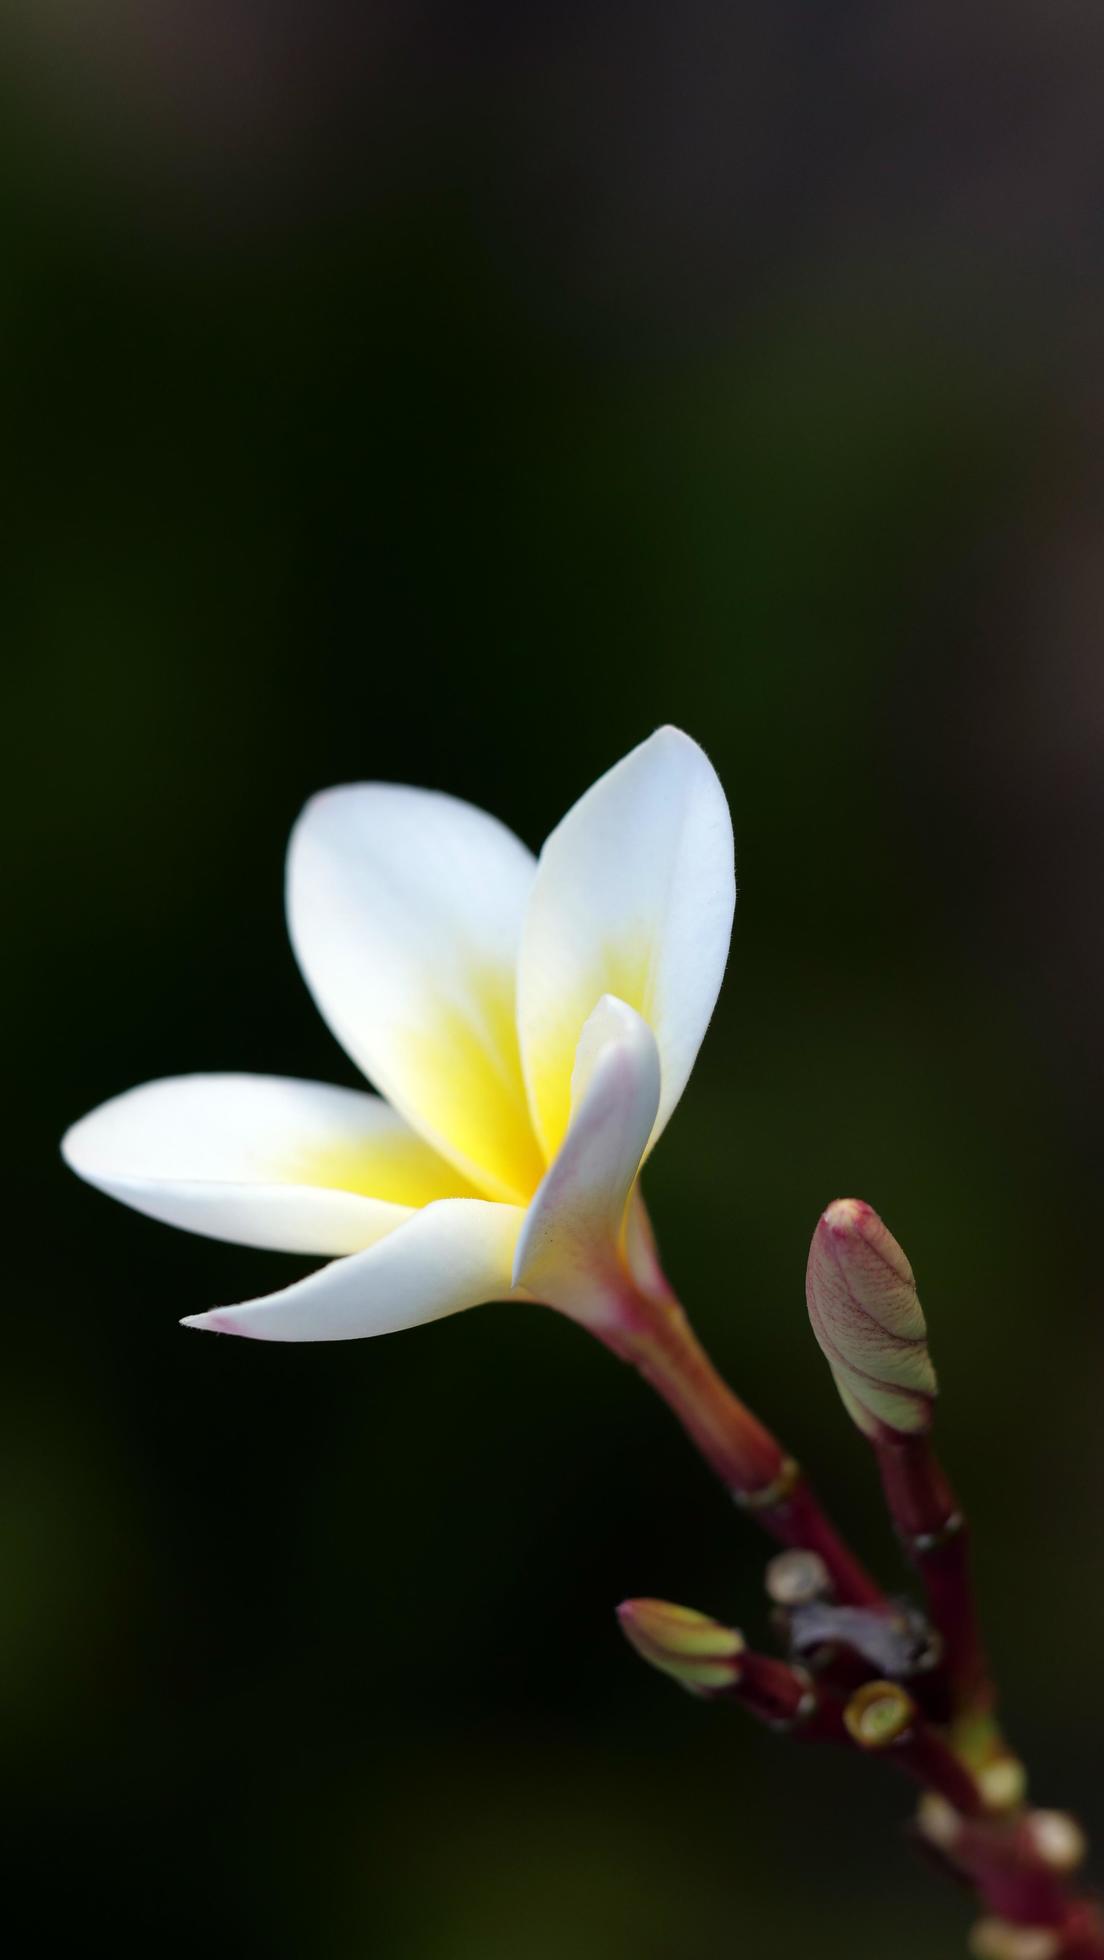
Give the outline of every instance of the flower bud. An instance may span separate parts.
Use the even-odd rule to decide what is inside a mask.
[[[1076,1819],[1066,1813],[1053,1810],[1034,1810],[1025,1821],[1025,1827],[1037,1854],[1050,1870],[1064,1875],[1072,1872],[1079,1867],[1087,1855],[1088,1846],[1084,1833]]]
[[[830,1596],[832,1589],[831,1577],[824,1561],[816,1552],[798,1548],[790,1548],[774,1556],[767,1565],[765,1579],[767,1594],[774,1604],[789,1609],[805,1606]]]
[[[920,1835],[926,1842],[945,1855],[952,1853],[963,1829],[963,1818],[951,1803],[934,1791],[926,1791],[921,1798],[916,1815],[916,1824]]]
[[[745,1652],[745,1642],[738,1632],[691,1608],[655,1599],[635,1599],[624,1602],[616,1611],[624,1634],[642,1658],[692,1693],[707,1697],[731,1689],[741,1676],[740,1656]]]
[[[994,1813],[1008,1812],[1016,1809],[1022,1802],[1027,1792],[1027,1775],[1023,1764],[1002,1744],[1001,1752],[979,1766],[974,1773],[987,1809]]]
[[[911,1697],[901,1685],[891,1681],[877,1680],[868,1683],[854,1694],[844,1709],[843,1720],[849,1736],[864,1750],[877,1752],[892,1746],[908,1734],[916,1720],[917,1708]]]
[[[862,1201],[847,1199],[833,1202],[820,1218],[811,1244],[806,1283],[808,1309],[814,1334],[827,1359],[844,1406],[859,1428],[876,1441],[924,1434],[930,1427],[937,1384],[927,1347],[925,1322],[907,1257],[876,1213]]]

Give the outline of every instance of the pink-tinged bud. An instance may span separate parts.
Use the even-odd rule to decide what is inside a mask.
[[[930,1427],[937,1383],[927,1346],[925,1322],[912,1270],[900,1246],[874,1211],[860,1200],[834,1201],[820,1218],[810,1248],[806,1284],[808,1309],[815,1336],[826,1357],[845,1408],[861,1430],[876,1441],[924,1434]]]
[[[655,1599],[632,1599],[617,1608],[620,1625],[630,1643],[645,1661],[669,1676],[690,1693],[706,1697],[730,1690],[740,1677],[745,1642],[740,1634],[694,1609]]]

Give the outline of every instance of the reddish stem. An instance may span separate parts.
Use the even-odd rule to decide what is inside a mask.
[[[607,1324],[593,1329],[619,1357],[632,1363],[674,1412],[696,1446],[733,1496],[781,1544],[817,1552],[827,1566],[837,1597],[846,1604],[884,1607],[885,1595],[842,1539],[795,1463],[768,1430],[723,1381],[697,1339],[680,1304],[625,1287]]]
[[[937,1792],[944,1808],[957,1819],[982,1815],[984,1808],[982,1793],[968,1769],[939,1733],[927,1725],[915,1700],[900,1683],[884,1679],[870,1680],[853,1694],[843,1709],[843,1726],[854,1743],[866,1753],[885,1756],[927,1792]]]
[[[882,1589],[859,1562],[824,1510],[812,1487],[799,1470],[787,1495],[773,1505],[758,1512],[760,1522],[784,1546],[817,1552],[824,1561],[833,1582],[833,1588],[839,1603],[882,1609],[887,1603]]]
[[[958,1757],[936,1732],[920,1721],[887,1753],[907,1775],[924,1789],[938,1792],[965,1817],[980,1815],[984,1806],[975,1780]]]
[[[944,1740],[924,1722],[912,1699],[897,1684],[873,1684],[861,1692],[872,1695],[879,1685],[902,1704],[907,1727],[883,1746],[865,1745],[847,1719],[852,1704],[800,1669],[771,1657],[746,1650],[739,1658],[738,1671],[731,1685],[719,1691],[720,1698],[735,1700],[770,1726],[795,1730],[801,1740],[830,1740],[883,1756],[924,1789],[937,1792],[964,1819],[983,1815],[983,1801],[975,1780]]]
[[[1013,1927],[1049,1930],[1061,1943],[1055,1950],[1062,1960],[1101,1960],[1104,1955],[1104,1929],[1098,1909],[1091,1901],[1070,1895],[1068,1870],[1059,1870],[1047,1862],[1033,1833],[1030,1813],[1005,1820],[983,1817],[959,1817],[949,1838],[940,1846],[946,1860],[971,1883],[988,1912]]]
[[[771,1656],[746,1650],[739,1658],[739,1671],[731,1686],[722,1691],[723,1698],[735,1701],[751,1714],[773,1728],[798,1731],[803,1739],[844,1739],[839,1702],[825,1695],[819,1685],[803,1671]]]
[[[1063,1933],[1063,1942],[1060,1952],[1060,1960],[1104,1960],[1104,1921],[1097,1905],[1087,1901],[1076,1901],[1071,1905]]]
[[[996,1701],[982,1638],[973,1587],[968,1528],[954,1492],[925,1435],[887,1436],[873,1444],[887,1504],[899,1535],[923,1579],[931,1619],[944,1643],[946,1673],[957,1712],[988,1713]]]

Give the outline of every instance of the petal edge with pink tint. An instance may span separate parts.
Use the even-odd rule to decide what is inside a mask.
[[[188,1317],[180,1324],[197,1329],[283,1342],[326,1342],[370,1337],[419,1325],[510,1294],[513,1252],[523,1215],[520,1209],[477,1199],[444,1199],[413,1214],[391,1234],[367,1250],[333,1262],[291,1286],[258,1299]]]

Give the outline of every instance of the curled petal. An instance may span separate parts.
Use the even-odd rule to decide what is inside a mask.
[[[522,921],[534,871],[532,854],[492,816],[449,796],[385,783],[332,789],[309,802],[292,833],[287,870],[287,919],[297,959],[322,1015],[351,1057],[416,1130],[487,1197],[527,1201],[544,1167],[528,1112],[518,1046],[515,1006],[516,961]]]
[[[534,1122],[550,1159],[568,1128],[572,1063],[584,1022],[602,994],[613,994],[634,1008],[655,1032],[662,1069],[661,1096],[651,1141],[660,1133],[682,1093],[716,1001],[727,957],[735,898],[732,829],[724,793],[708,758],[687,735],[664,727],[617,764],[585,794],[548,838],[541,855],[526,917],[519,968],[518,1014],[524,1064]]]
[[[335,1261],[297,1283],[266,1297],[189,1317],[181,1324],[205,1330],[287,1342],[335,1341],[367,1337],[419,1325],[509,1294],[512,1256],[523,1213],[518,1208],[472,1199],[445,1199],[429,1205],[368,1250]]]
[[[395,1228],[417,1208],[438,1197],[471,1191],[453,1167],[437,1156],[386,1103],[368,1093],[294,1079],[251,1075],[194,1075],[154,1081],[110,1100],[73,1125],[62,1142],[63,1155],[71,1168],[93,1185],[152,1217],[208,1236],[278,1250],[335,1255],[359,1251]]]
[[[660,1067],[655,1037],[640,1016],[624,1002],[608,996],[601,1000],[586,1022],[579,1041],[572,1083],[572,1112],[566,1136],[527,1213],[515,1257],[514,1281],[536,1297],[581,1319],[600,1318],[622,1273],[626,1208],[655,1119],[660,1095]]]

